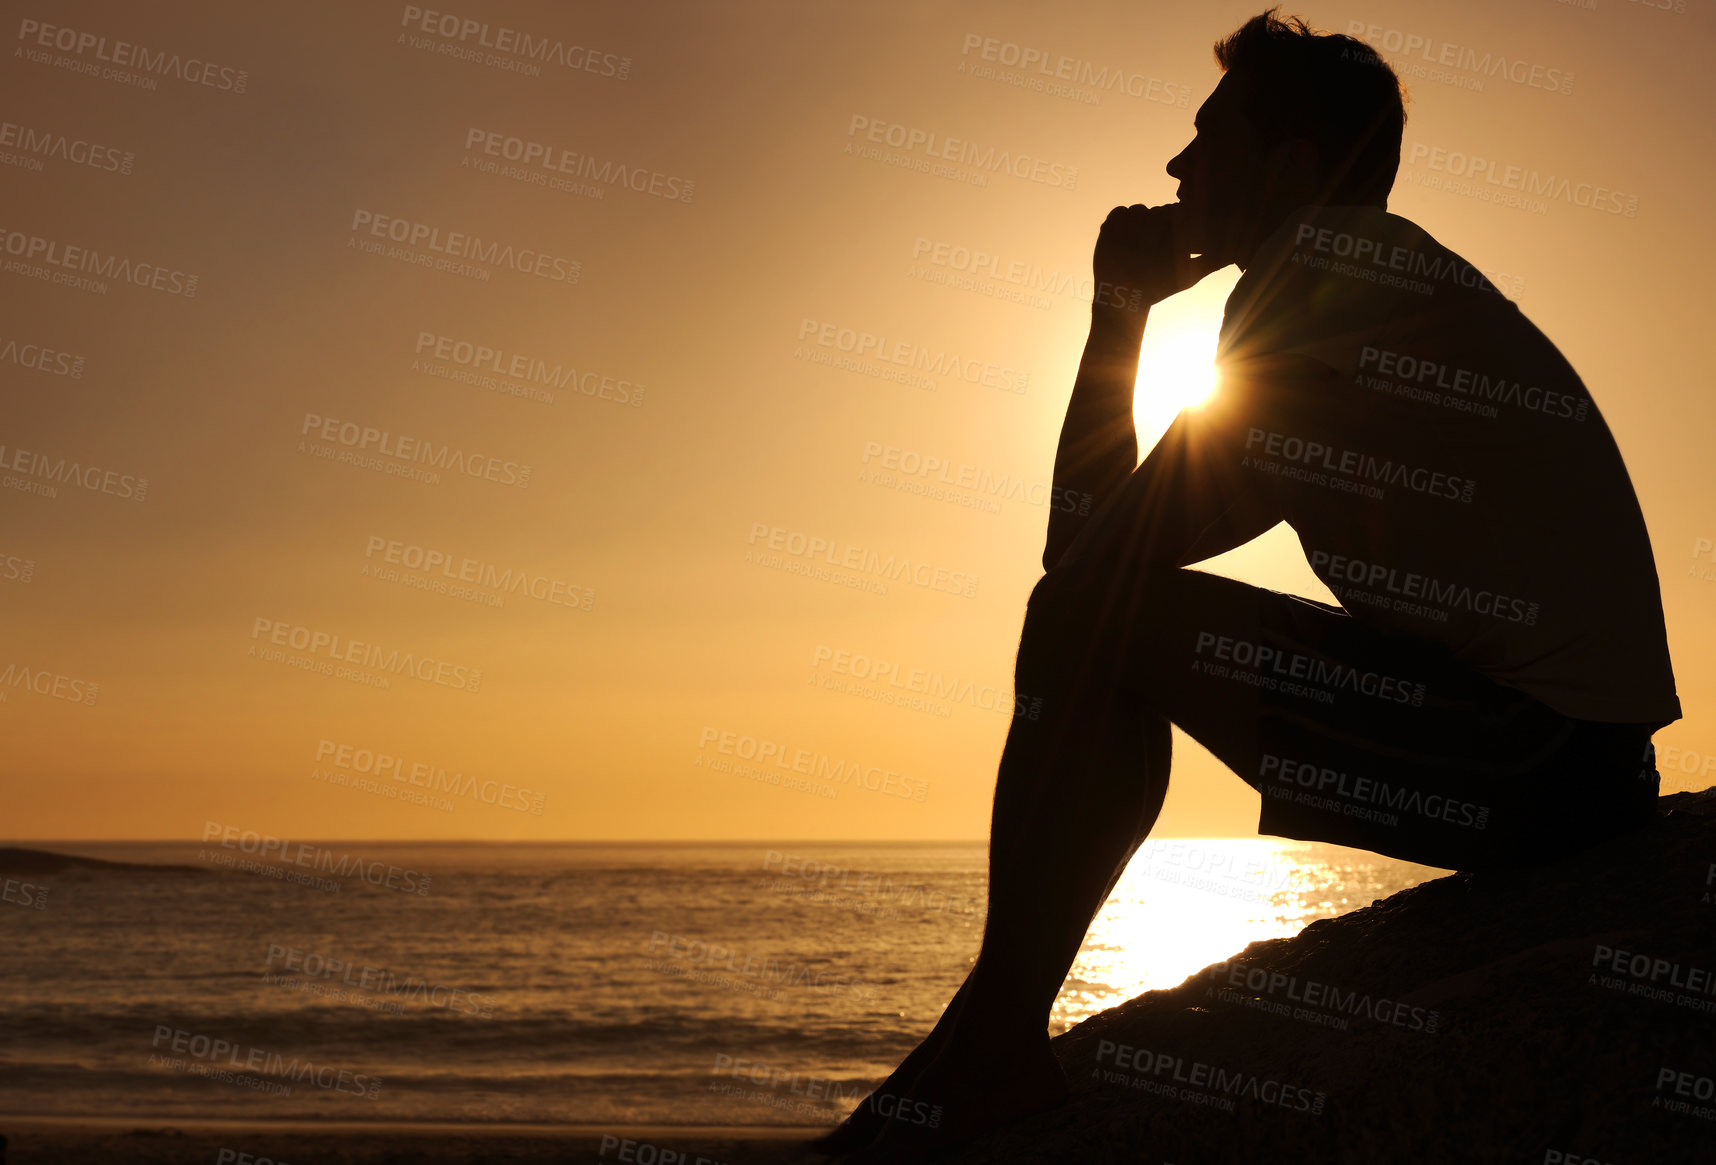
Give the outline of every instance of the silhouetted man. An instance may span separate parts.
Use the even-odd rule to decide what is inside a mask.
[[[1040,720],[1015,719],[1000,764],[992,817],[987,925],[977,963],[932,1033],[824,1145],[875,1162],[906,1162],[1068,1095],[1045,1030],[1052,1005],[1086,933],[1164,803],[1174,723],[1262,793],[1260,833],[1353,846],[1441,867],[1468,870],[1537,863],[1584,848],[1646,820],[1658,793],[1649,736],[1679,716],[1651,544],[1616,442],[1579,377],[1545,336],[1469,262],[1384,206],[1398,167],[1404,113],[1397,76],[1363,43],[1343,36],[1321,36],[1268,12],[1216,46],[1224,77],[1197,114],[1195,138],[1166,168],[1180,182],[1176,205],[1116,207],[1098,234],[1094,278],[1163,300],[1231,262],[1245,271],[1228,301],[1218,346],[1219,392],[1206,406],[1185,410],[1139,466],[1131,398],[1147,315],[1097,303],[1054,464],[1056,486],[1096,497],[1091,514],[1051,513],[1043,576],[1029,599],[1017,658],[1016,691],[1043,699]],[[1188,569],[1286,521],[1343,609]],[[888,1116],[940,1105],[939,1123]]]

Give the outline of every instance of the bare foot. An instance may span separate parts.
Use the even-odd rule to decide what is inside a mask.
[[[1072,1090],[1053,1053],[1046,1032],[1000,1049],[992,1044],[955,1039],[912,1081],[906,1094],[877,1092],[877,1109],[887,1108],[887,1123],[875,1140],[845,1160],[848,1165],[915,1165],[1013,1121],[1062,1103]]]
[[[846,1119],[832,1131],[809,1143],[808,1149],[830,1156],[837,1156],[854,1152],[869,1144],[891,1122],[892,1104],[884,1098],[901,1096],[948,1044],[962,1008],[967,989],[962,985],[931,1032],[873,1092],[866,1096]]]

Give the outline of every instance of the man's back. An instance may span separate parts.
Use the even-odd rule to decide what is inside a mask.
[[[1229,299],[1218,355],[1225,377],[1240,379],[1282,357],[1315,361],[1333,372],[1313,389],[1301,377],[1255,394],[1244,422],[1244,466],[1260,477],[1299,536],[1312,568],[1357,619],[1387,631],[1437,643],[1499,683],[1525,691],[1564,714],[1582,719],[1663,724],[1679,718],[1654,561],[1637,499],[1614,439],[1582,382],[1554,345],[1472,266],[1405,219],[1371,207],[1306,207],[1265,242]]]

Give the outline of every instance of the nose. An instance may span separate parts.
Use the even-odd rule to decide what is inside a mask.
[[[1164,168],[1169,176],[1182,181],[1187,177],[1188,169],[1187,159],[1191,151],[1191,145],[1189,144],[1181,152],[1169,160]]]

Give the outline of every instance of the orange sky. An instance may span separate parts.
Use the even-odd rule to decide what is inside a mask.
[[[169,16],[114,2],[16,7],[1,95],[1,439],[11,471],[0,497],[0,666],[38,686],[0,686],[5,836],[17,839],[200,837],[209,821],[293,838],[983,838],[1014,649],[1046,528],[1041,498],[1088,317],[1077,295],[1098,225],[1112,205],[1173,197],[1163,169],[1217,78],[1209,44],[1254,13],[1251,5],[790,6],[463,4],[451,14],[322,3],[287,10],[224,5]],[[1324,29],[1374,26],[1388,57],[1414,61],[1403,173],[1390,205],[1493,274],[1580,370],[1622,446],[1652,531],[1685,719],[1657,736],[1668,788],[1686,787],[1716,743],[1705,714],[1716,609],[1716,407],[1704,358],[1713,187],[1709,9],[1468,2],[1300,8]],[[1232,268],[1156,311],[1139,408],[1145,445],[1168,423],[1180,388],[1148,379],[1210,352]],[[1256,794],[1181,735],[1163,834],[1253,834]],[[1473,157],[1617,191],[1621,215],[1559,199],[1513,208],[1447,189]],[[876,158],[871,126],[1025,156],[1024,177],[980,171],[986,185]],[[1204,567],[1327,600],[1288,529]],[[942,374],[834,367],[844,329],[922,348]],[[804,767],[833,763],[856,778],[803,790],[730,771],[749,740]],[[962,695],[927,709],[884,704],[847,689],[883,660],[882,686],[937,684]],[[801,543],[859,564],[858,588],[777,569]],[[105,293],[60,282],[85,260],[72,247],[128,261],[143,286],[108,277]],[[33,455],[79,465],[85,480],[43,495]],[[461,453],[466,472],[417,481],[424,444]],[[922,571],[877,590],[862,564],[892,558]],[[328,675],[342,652],[390,687]],[[951,285],[980,250],[987,294]],[[520,33],[558,60],[520,72]],[[483,348],[489,385],[456,380]],[[942,497],[892,489],[947,478]]]

